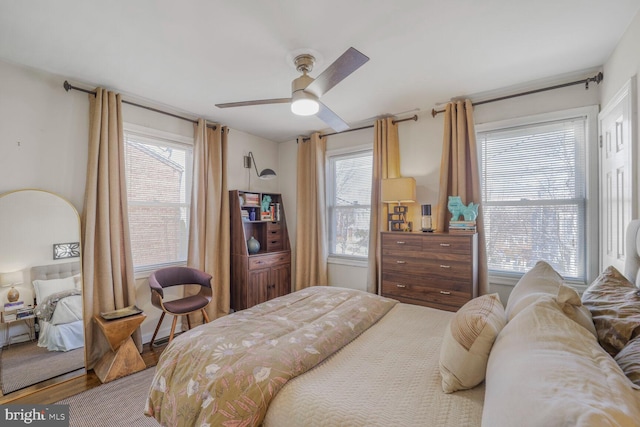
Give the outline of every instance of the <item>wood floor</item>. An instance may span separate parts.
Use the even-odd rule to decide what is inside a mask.
[[[100,380],[92,370],[87,373],[82,369],[17,391],[4,396],[0,397],[0,404],[50,404],[101,385]],[[147,367],[151,367],[156,365],[160,356],[166,345],[151,347],[146,343],[143,348],[142,357]]]

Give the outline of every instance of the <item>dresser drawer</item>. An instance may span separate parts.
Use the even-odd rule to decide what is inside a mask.
[[[446,291],[451,290],[467,294],[473,297],[473,284],[471,279],[466,277],[462,278],[448,277],[439,277],[428,274],[419,276],[400,272],[388,271],[384,270],[381,280],[399,285],[409,285],[412,287],[426,287]],[[397,287],[402,288],[402,286]]]
[[[284,242],[283,237],[282,239],[283,234],[281,229],[277,228],[278,229],[267,229],[266,236],[266,250],[269,251],[280,250],[284,249]]]
[[[248,270],[253,270],[265,268],[270,267],[275,265],[284,264],[290,263],[290,252],[283,252],[270,254],[249,256]]]
[[[422,250],[435,256],[443,254],[449,254],[447,255],[458,254],[471,256],[473,251],[471,238],[467,236],[452,237],[449,235],[444,235],[434,234],[434,235],[424,239],[423,242]]]
[[[418,235],[412,235],[408,233],[399,232],[382,234],[382,250],[383,252],[391,250],[392,251],[422,251],[422,236]]]
[[[453,290],[447,290],[426,286],[422,286],[386,280],[383,280],[382,291],[383,296],[397,299],[404,302],[429,306],[442,309],[455,311],[471,299],[472,297],[468,291],[464,292]]]

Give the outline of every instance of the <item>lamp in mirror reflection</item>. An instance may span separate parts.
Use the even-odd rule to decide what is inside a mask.
[[[23,275],[22,271],[13,271],[15,272],[0,273],[0,286],[5,287],[10,287],[10,288],[6,296],[9,302],[17,302],[20,296],[19,291],[14,287],[23,283]]]
[[[249,152],[248,156],[244,156],[244,168],[251,168],[252,162],[257,175],[260,179],[272,179],[276,177],[276,172],[271,169],[267,168],[259,172],[254,158],[252,152]]]

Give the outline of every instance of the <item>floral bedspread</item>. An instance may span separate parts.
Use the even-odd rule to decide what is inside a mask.
[[[381,318],[395,305],[396,301],[361,291],[332,287],[311,287],[232,314],[188,331],[172,341],[162,354],[147,399],[145,414],[153,417],[165,426],[221,426],[234,427],[259,425],[263,419],[270,401],[288,380],[309,370],[351,341]]]
[[[39,304],[37,306],[34,314],[41,320],[50,321],[55,311],[58,302],[67,297],[75,295],[81,295],[81,291],[76,289],[66,290],[52,294],[45,299]],[[79,318],[82,319],[82,312],[81,310]],[[82,307],[79,308],[82,310]]]

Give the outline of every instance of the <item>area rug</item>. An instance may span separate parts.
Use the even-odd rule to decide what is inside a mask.
[[[68,404],[70,411],[70,427],[138,426],[143,427],[155,427],[159,426],[156,420],[145,416],[144,411],[147,394],[156,368],[149,368],[145,370],[102,385],[60,401],[55,404]]]
[[[45,348],[38,347],[36,342],[16,343],[0,351],[0,374],[1,388],[4,395],[20,389],[69,372],[84,368],[84,348],[80,348],[66,352],[49,351]]]

